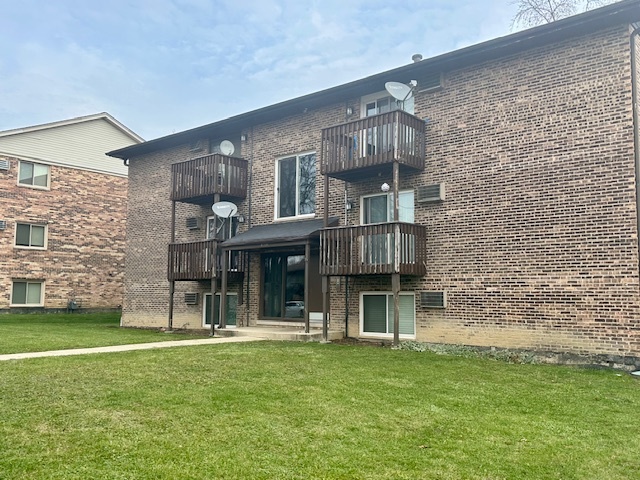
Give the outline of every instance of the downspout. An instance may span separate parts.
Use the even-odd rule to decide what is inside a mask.
[[[249,171],[248,174],[248,201],[247,224],[247,230],[251,228],[252,218],[252,190],[254,143],[254,129],[251,125],[250,134],[250,150],[248,166]],[[246,293],[245,308],[246,316],[245,327],[249,327],[250,311],[250,307],[249,303],[250,299],[250,276],[251,264],[250,260],[251,256],[250,252],[240,252],[240,254],[244,255],[246,260]]]
[[[633,30],[630,36],[631,62],[632,107],[633,127],[634,151],[635,179],[636,209],[636,223],[639,260],[638,270],[640,275],[640,185],[640,137],[639,126],[638,97],[637,72],[636,43],[640,29],[639,24],[632,24]]]
[[[343,279],[345,287],[345,338],[349,338],[348,333],[349,311],[349,276],[344,276]],[[354,207],[352,206],[349,209],[348,191],[348,182],[344,181],[344,190],[345,212],[344,225],[348,227],[348,212]]]
[[[168,322],[167,331],[171,332],[173,328],[173,316],[174,304],[175,284],[175,280],[169,280],[169,315]],[[176,210],[176,201],[172,199],[171,223],[170,244],[176,243],[175,242]],[[170,268],[172,264],[171,259],[168,254],[167,258],[168,262],[168,268]]]
[[[344,276],[345,288],[345,318],[344,337],[349,338],[348,332],[349,318],[349,284],[350,276]],[[353,204],[351,203],[351,207],[347,209],[348,203],[348,187],[349,183],[345,180],[344,182],[345,204],[345,220],[344,222],[345,226],[348,226],[348,212],[353,208]],[[345,123],[349,123],[349,105],[347,100],[345,107]]]

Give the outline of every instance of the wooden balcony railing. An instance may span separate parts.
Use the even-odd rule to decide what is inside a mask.
[[[222,263],[221,250],[219,247],[220,240],[206,240],[195,242],[169,244],[168,255],[168,272],[167,276],[169,281],[178,280],[198,280],[211,279],[213,273],[212,269],[215,264],[216,268],[216,275],[220,276]],[[244,256],[239,252],[227,252],[228,258],[228,271],[231,273],[244,273]]]
[[[172,182],[171,200],[193,203],[211,202],[213,194],[219,194],[223,197],[243,199],[247,195],[248,163],[245,159],[226,156],[219,154],[213,154],[171,165]]]
[[[321,173],[333,177],[349,180],[364,173],[375,173],[390,168],[394,161],[398,161],[402,167],[417,170],[423,170],[425,166],[425,121],[403,111],[398,110],[362,119],[322,130],[321,161]]]
[[[396,273],[421,276],[426,274],[426,228],[422,225],[398,222],[327,228],[321,230],[320,241],[320,274],[325,275],[359,275]]]

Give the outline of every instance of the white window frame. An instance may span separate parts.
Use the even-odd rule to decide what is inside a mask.
[[[11,282],[10,303],[10,307],[40,307],[44,306],[45,286],[45,280],[13,279]],[[14,303],[14,285],[17,283],[27,283],[27,299],[28,297],[28,289],[30,284],[40,284],[40,296],[39,303],[35,304],[25,303],[17,303],[19,304]]]
[[[315,205],[314,212],[309,214],[299,214],[299,194],[300,180],[299,169],[300,157],[307,156],[312,154],[316,156],[316,194],[317,192],[317,181],[318,167],[317,152],[312,150],[313,151],[302,152],[294,154],[282,156],[277,158],[275,164],[274,198],[274,221],[286,221],[294,219],[314,218],[316,214],[315,211],[318,205]],[[295,197],[296,195],[295,208],[296,212],[295,215],[284,217],[279,217],[280,205],[279,185],[280,181],[280,161],[296,157],[296,187]],[[314,204],[316,199],[314,198]]]
[[[387,218],[388,218],[387,222],[380,222],[385,223],[393,222],[393,207],[392,202],[393,196],[393,192],[387,192],[385,193],[379,193],[362,195],[360,198],[360,224],[365,225],[364,219],[365,213],[365,199],[374,197],[383,196],[387,196],[387,203],[388,207]],[[405,223],[415,223],[415,194],[413,189],[399,190],[399,195],[411,193],[414,196],[413,201],[413,221]]]
[[[18,221],[15,223],[14,240],[14,248],[18,249],[41,250],[47,250],[48,242],[48,225],[35,223],[23,222]],[[29,227],[43,227],[44,229],[44,237],[43,246],[34,246],[30,245],[26,246],[17,244],[17,239],[18,225],[28,225]],[[30,228],[29,240],[31,244],[32,229]]]
[[[224,234],[228,236],[225,238],[231,238],[236,235],[232,235],[233,231],[233,226],[237,231],[238,225],[238,216],[232,216],[234,217],[223,218],[224,224],[221,230],[224,230]],[[211,231],[210,224],[216,221],[217,218],[222,218],[211,215],[206,217],[205,234],[205,239],[208,240],[214,239],[215,237],[211,235]]]
[[[18,174],[16,180],[18,186],[40,190],[50,190],[51,174],[51,165],[31,161],[19,160],[18,165]],[[46,186],[42,186],[30,184],[22,183],[20,181],[20,175],[21,169],[23,164],[27,164],[34,165],[38,165],[43,166],[47,168],[47,182]]]
[[[367,95],[361,97],[360,114],[361,118],[367,118],[367,110],[366,106],[370,103],[379,101],[388,97],[390,101],[394,101],[399,102],[385,90]],[[413,98],[405,102],[405,110],[407,113],[414,114],[415,110]],[[399,103],[397,108],[400,109]]]
[[[359,301],[359,331],[361,337],[378,338],[393,338],[394,334],[392,333],[364,332],[364,297],[370,295],[386,295],[387,301],[393,303],[393,293],[389,291],[366,291],[360,292]],[[411,296],[413,299],[413,329],[414,333],[412,335],[402,334],[398,335],[400,339],[409,340],[415,340],[417,328],[416,311],[416,307],[415,292],[400,291],[400,296]],[[389,319],[388,317],[387,320],[386,325],[388,325]],[[388,306],[387,308],[387,315],[388,313]]]
[[[232,216],[234,217],[223,218],[224,222],[224,226],[221,228],[226,231],[224,233],[229,235],[228,238],[233,238],[237,234],[238,222],[238,216]],[[211,236],[211,223],[215,223],[217,218],[214,214],[206,217],[205,232],[205,240],[211,240],[216,238]],[[229,250],[227,253],[227,260],[229,268],[229,271],[237,271],[232,260],[242,253],[241,252]],[[210,259],[208,253],[205,258]],[[224,241],[223,239],[219,239],[220,241]],[[208,264],[206,268],[210,268]],[[234,226],[236,231],[234,233]]]
[[[206,301],[207,297],[211,297],[211,292],[204,294],[203,298],[202,315],[202,324],[203,328],[209,328],[212,326],[206,322],[206,313],[207,315],[206,307],[207,303]],[[238,297],[238,294],[234,292],[227,292],[227,297],[232,296]],[[226,328],[236,328],[238,319],[236,315],[236,325],[227,325]],[[221,301],[219,304],[218,318],[221,319]],[[216,297],[221,297],[221,292],[216,292]],[[236,298],[236,306],[238,304]],[[214,325],[219,325],[219,322]]]

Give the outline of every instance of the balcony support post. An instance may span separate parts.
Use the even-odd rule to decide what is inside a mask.
[[[169,306],[168,331],[172,331],[174,302],[175,281],[171,279],[169,287]],[[172,203],[171,219],[171,223],[170,244],[173,244],[175,241],[175,234],[176,212],[176,203],[174,200]],[[174,273],[170,271],[174,268],[173,264],[173,260],[170,253],[168,255],[168,269],[170,270],[169,274],[172,275]]]
[[[399,163],[396,159],[393,164],[393,189],[394,195],[393,218],[394,216],[393,253],[394,257],[393,262],[392,286],[394,306],[394,330],[393,343],[395,346],[399,345],[399,303],[400,281],[400,235],[399,214]]]
[[[213,272],[211,280],[211,293],[210,316],[210,336],[214,337],[215,327],[215,300],[217,284],[217,278],[215,274],[215,267]]]
[[[328,323],[329,301],[330,301],[329,292],[330,279],[329,275],[322,275],[322,293],[323,297],[322,306],[323,311],[322,318],[322,342],[328,342]],[[327,228],[329,221],[329,177],[326,173],[324,176],[324,227]],[[308,315],[307,311],[308,305],[305,297],[305,321],[307,321]],[[308,285],[307,281],[304,285]]]
[[[400,312],[399,308],[400,288],[400,274],[395,272],[392,276],[392,287],[394,306],[394,320],[393,345],[398,347],[399,343],[399,324]]]
[[[221,255],[222,259],[221,274],[221,293],[220,308],[219,329],[223,329],[226,328],[226,315],[227,295],[227,291],[228,263],[228,256],[229,252],[223,249],[222,250]]]
[[[212,264],[211,273],[211,293],[210,316],[210,336],[214,337],[215,329],[215,300],[217,285],[217,244],[216,245],[215,249],[211,254],[211,260]],[[214,213],[214,239],[217,239],[217,217]],[[213,202],[214,204],[220,201],[220,194],[216,193],[213,197]]]
[[[328,342],[328,323],[329,301],[329,288],[330,284],[328,275],[324,275],[322,278],[323,309],[322,332],[322,336],[323,342]]]
[[[328,228],[329,212],[329,176],[325,174],[324,179],[324,228]]]
[[[309,334],[310,330],[309,307],[309,293],[310,271],[310,256],[311,246],[308,240],[305,245],[305,264],[304,303],[304,315],[305,333]]]
[[[172,280],[169,283],[169,316],[168,320],[167,331],[172,331],[173,316],[174,302],[175,282],[176,281]]]

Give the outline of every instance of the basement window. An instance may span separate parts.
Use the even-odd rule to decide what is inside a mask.
[[[10,302],[11,306],[26,307],[39,306],[43,306],[44,290],[44,282],[40,281],[14,280],[12,284],[11,300]]]

